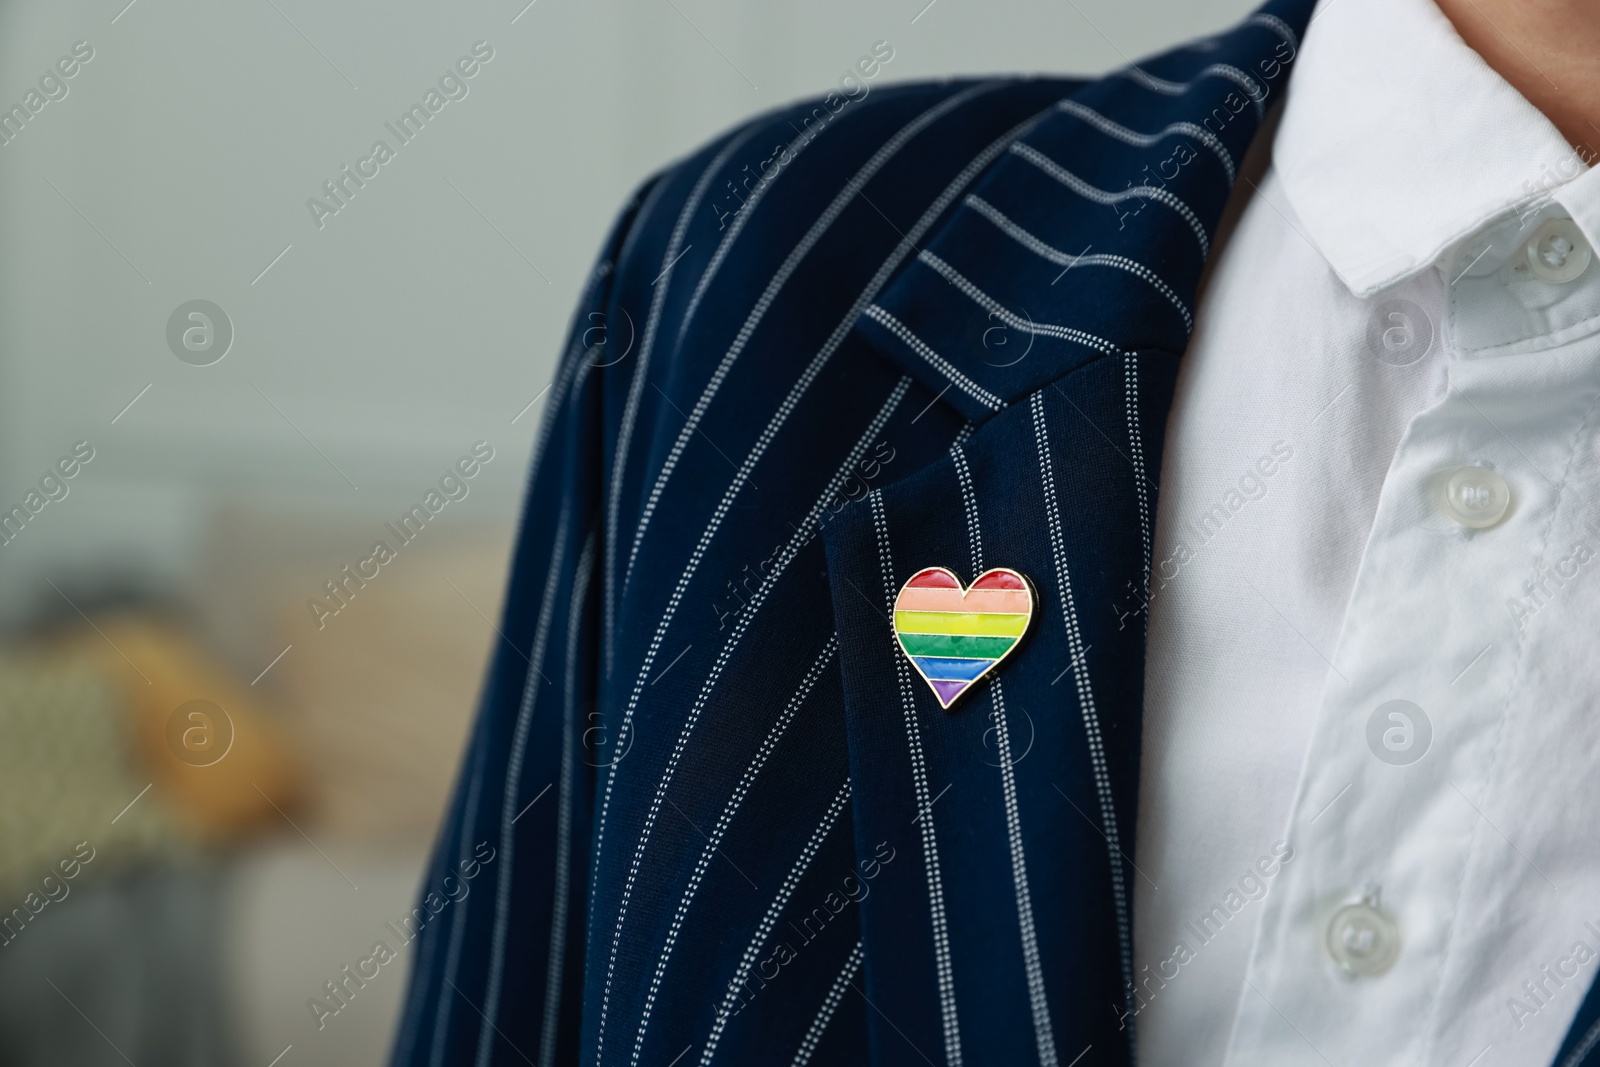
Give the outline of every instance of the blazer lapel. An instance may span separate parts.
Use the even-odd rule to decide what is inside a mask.
[[[880,352],[972,420],[946,457],[844,509],[825,531],[845,697],[857,854],[882,865],[861,910],[874,1062],[1070,1063],[1091,1047],[1098,1062],[1132,1062],[1134,847],[1144,655],[1144,613],[1164,422],[1192,320],[1195,289],[1241,158],[1285,81],[1312,4],[1286,0],[1269,4],[1230,33],[1084,86],[1021,134],[856,326]],[[893,629],[896,596],[909,578],[928,567],[947,568],[968,584],[989,568],[1010,568],[1030,580],[1037,599],[1026,637],[946,710],[921,671],[955,677],[1006,642],[915,646],[940,662],[913,662]],[[996,633],[1011,625],[975,610],[945,622],[952,633]]]

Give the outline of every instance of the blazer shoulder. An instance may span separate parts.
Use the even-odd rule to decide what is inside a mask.
[[[820,193],[837,193],[838,182],[856,175],[878,151],[900,137],[907,142],[897,154],[906,161],[945,152],[936,129],[921,139],[909,136],[935,124],[931,121],[913,125],[919,117],[947,102],[938,119],[997,137],[1014,123],[1017,110],[1038,102],[1040,109],[1088,84],[1085,79],[999,75],[875,84],[863,79],[843,79],[834,90],[773,108],[733,125],[644,180],[619,213],[619,225],[626,224],[616,266],[620,278],[642,273],[646,285],[661,272],[660,255],[681,223],[681,247],[698,239],[711,244],[748,213],[759,241],[760,217],[807,212]],[[782,176],[801,161],[792,180]]]

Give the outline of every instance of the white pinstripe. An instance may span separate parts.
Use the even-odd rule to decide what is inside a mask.
[[[824,670],[833,660],[838,648],[836,636],[831,636],[769,731],[726,804],[703,849],[675,912],[663,945],[658,952],[658,961],[643,1008],[634,1046],[632,1063],[639,1062],[654,1003],[691,904],[736,814],[774,750]]]
[[[885,260],[785,397],[722,498],[670,600],[645,655],[618,734],[625,736],[667,628],[710,541],[753,469],[801,398],[853,327],[856,319],[870,303],[920,239],[968,185],[978,177],[1009,144],[1039,120],[1037,114],[1014,126],[972,159],[945,188]],[[611,764],[596,826],[593,862],[597,878],[617,765]]]
[[[1055,1067],[1058,1061],[1036,932],[1020,819],[1020,807],[1018,801],[1001,677],[994,676],[989,691],[993,704],[997,746],[1018,915],[1019,931],[1037,1050],[1041,1067]]]
[[[449,1009],[456,1001],[444,994],[442,986],[435,1007],[433,1040],[430,1046],[430,1064],[434,1067],[441,1067],[443,1061],[444,1045],[451,1016]],[[446,974],[454,974],[458,966],[464,931],[466,909],[459,910],[452,920],[446,958]],[[481,793],[482,764],[487,752],[487,747],[481,749],[473,769],[474,775],[462,824],[463,830],[474,825]],[[419,964],[419,973],[429,973],[436,938],[429,938],[424,948],[426,954]],[[470,859],[469,844],[470,838],[463,832],[458,854],[463,862]],[[414,1043],[414,1033],[406,1042],[407,1056]],[[406,1062],[405,1058],[397,1057],[396,1062]]]
[[[1177,121],[1152,134],[1141,133],[1128,128],[1075,100],[1062,100],[1057,106],[1059,110],[1074,116],[1106,134],[1136,147],[1148,147],[1174,134],[1183,134],[1193,138],[1212,150],[1225,169],[1229,183],[1233,183],[1236,177],[1235,164],[1225,145],[1213,134],[1203,127],[1187,121]]]
[[[1000,397],[990,392],[962,373],[951,363],[935,351],[895,316],[878,305],[874,304],[866,309],[865,315],[881,324],[920,356],[955,386],[994,411],[999,411],[1005,406]]]
[[[589,349],[582,349],[581,340],[585,331],[577,334],[571,343],[565,358],[557,369],[550,390],[550,397],[546,404],[534,445],[533,458],[529,470],[529,496],[533,487],[532,483],[541,471],[541,461],[548,446],[548,441],[557,420],[557,414],[567,399],[568,390],[580,369],[593,367],[586,358]]]
[[[582,348],[582,339],[588,331],[577,331],[574,336],[550,386],[550,398],[546,404],[536,437],[529,470],[526,498],[531,498],[538,477],[542,470],[542,462],[561,407],[566,403],[569,387],[595,367],[584,357],[588,350]],[[593,298],[595,287],[615,269],[611,261],[605,261],[593,273],[580,307],[594,307]],[[530,510],[524,507],[513,542],[518,544]],[[648,199],[643,212],[653,206],[659,183]]]
[[[1265,91],[1246,73],[1229,64],[1214,64],[1207,67],[1187,82],[1179,83],[1156,77],[1137,67],[1129,67],[1117,72],[1147,89],[1167,95],[1177,96],[1185,93],[1193,86],[1204,79],[1215,76],[1224,78],[1240,86],[1246,93],[1255,107],[1258,119],[1264,115]]]
[[[992,676],[989,690],[993,706],[1003,796],[1019,926],[1019,932],[1040,1067],[1054,1067],[1058,1062],[1034,920],[1009,736],[1009,727],[1004,705],[1001,677]],[[959,446],[951,449],[968,525],[973,579],[985,570],[978,511],[970,473],[964,452]]]
[[[847,777],[791,869],[746,948],[720,1005],[700,1059],[700,1067],[707,1067],[713,1058],[732,1012],[732,1004],[778,920],[813,858],[836,823],[850,796],[850,782]]]
[[[1234,82],[1243,89],[1254,107],[1258,121],[1264,118],[1265,108],[1266,90],[1245,72],[1226,64],[1215,65],[1216,73]]]
[[[553,609],[568,540],[569,504],[565,496],[557,523],[558,533],[549,571],[545,583],[521,702],[509,751],[501,811],[496,897],[489,972],[475,1059],[476,1067],[485,1067],[490,1061],[494,1046],[490,1036],[497,1013],[504,958],[504,945],[509,919],[509,896],[514,854],[515,834],[512,822],[521,793],[521,770],[539,683],[542,679],[537,668],[543,662]],[[457,907],[467,903],[465,897]]]
[[[396,1063],[408,1063],[414,1048],[429,984],[426,977],[432,973],[432,963],[440,939],[429,936],[422,944],[415,974],[423,977],[413,985],[404,1014],[404,1022],[397,1041]],[[462,825],[469,828],[475,820],[482,780],[482,766],[486,748],[479,745],[473,754],[470,768],[463,768],[463,774],[470,783]],[[438,1032],[445,1025],[447,1001],[441,997],[435,1006],[435,1040],[430,1050],[431,1061],[436,1064],[442,1054]],[[459,956],[461,924],[453,919],[447,954],[447,967],[453,970]],[[469,839],[463,832],[458,854],[464,862],[471,857],[466,844]]]
[[[593,366],[577,354],[576,338],[552,388],[553,396],[545,411],[535,448],[530,477],[530,493],[539,473],[541,461],[560,408],[565,401],[567,388],[575,381],[579,384]],[[433,1040],[430,1047],[430,1065],[441,1067],[453,999],[441,985],[436,1006]],[[448,985],[457,972],[464,929],[469,909],[464,897],[452,918],[444,978]],[[567,514],[565,501],[557,522],[557,556],[547,574],[543,598],[548,601],[565,545]],[[468,807],[462,822],[463,859],[468,858],[466,852],[467,830],[475,825],[482,773],[479,768],[473,775]],[[611,273],[610,261],[604,263],[593,273],[586,295],[586,304],[599,281]],[[539,624],[536,628],[535,641],[539,645],[547,635],[548,616],[542,606]],[[534,672],[530,663],[530,673],[525,676],[524,703],[529,699],[528,691]],[[514,541],[519,540],[528,515],[526,507]],[[647,213],[652,202],[648,200],[641,213]]]
[[[1184,320],[1187,331],[1192,329],[1192,315],[1180,297],[1150,269],[1134,260],[1115,254],[1073,255],[1050,246],[1016,223],[988,202],[974,194],[966,197],[966,203],[1008,236],[1039,256],[1056,265],[1065,267],[1092,266],[1112,267],[1133,274],[1149,284],[1168,299]]]
[[[1019,142],[1010,151],[1029,162],[1078,195],[1093,202],[1110,205],[1137,198],[1154,200],[1177,212],[1187,223],[1197,239],[1202,257],[1209,255],[1209,238],[1202,223],[1185,202],[1165,189],[1147,185],[1132,186],[1120,192],[1108,192],[1090,184],[1030,146]]]
[[[722,383],[782,289],[801,262],[868,181],[906,144],[935,121],[979,94],[993,90],[999,83],[990,82],[977,85],[949,97],[916,117],[881,146],[843,187],[784,260],[748,314],[737,335],[707,383],[674,443],[652,488],[643,510],[634,538],[623,583],[625,591],[638,555],[641,544],[666,485]]]
[[[1124,356],[1126,409],[1132,462],[1139,509],[1143,547],[1143,595],[1148,599],[1150,586],[1150,570],[1152,556],[1150,506],[1146,489],[1146,476],[1141,433],[1138,416],[1138,399],[1137,356],[1131,352]],[[1144,624],[1148,627],[1148,614]]]
[[[1059,338],[1081,344],[1105,355],[1121,355],[1120,350],[1111,342],[1094,335],[1070,327],[1039,323],[1016,315],[980,289],[952,266],[930,251],[922,251],[918,258],[937,272],[976,303],[1009,327],[1028,333]]]
[[[568,387],[582,369],[584,375],[595,366],[584,358],[587,350],[579,351],[588,330],[579,330],[577,325],[586,320],[575,315],[573,328],[574,334],[567,353],[557,371],[538,431],[529,469],[529,483],[525,498],[531,498],[557,414],[565,401]],[[587,282],[579,304],[580,308],[597,306],[594,299],[599,284],[613,273],[616,264],[608,259],[598,264]],[[630,245],[659,200],[666,181],[657,180],[646,198],[623,245],[625,251]],[[519,543],[529,510],[525,507],[512,543]]]
[[[984,571],[983,560],[984,556],[975,497],[969,466],[962,444],[958,443],[951,446],[950,453],[957,476],[968,526],[971,555],[971,573],[973,580]]]
[[[863,944],[858,940],[840,973],[836,978],[816,1016],[808,1029],[790,1067],[807,1067],[843,996],[863,962]]]
[[[1272,30],[1285,40],[1294,49],[1298,49],[1298,40],[1292,29],[1284,20],[1273,15],[1262,13],[1250,15],[1246,23],[1263,25]]]
[[[592,532],[586,540],[577,566],[568,617],[564,706],[562,724],[552,916],[543,1013],[540,1034],[539,1067],[553,1067],[558,1026],[569,910],[574,736],[576,709],[575,691],[578,638],[596,550],[596,537]]]
[[[1130,992],[1133,987],[1133,974],[1130,921],[1117,822],[1108,768],[1073,596],[1044,420],[1043,391],[1034,393],[1030,401],[1050,540],[1061,595],[1064,620],[1074,678],[1083,715],[1098,799],[1105,826],[1103,832],[1107,842],[1125,985]]]
[[[947,1067],[961,1067],[963,1059],[947,924],[945,913],[943,887],[925,759],[920,738],[921,725],[918,720],[913,689],[908,675],[906,659],[900,652],[893,629],[889,628],[886,633],[901,695],[917,808],[922,817],[918,819],[924,852],[937,984],[939,993]],[[896,592],[890,544],[880,490],[873,490],[868,496],[877,539],[887,609],[892,613]]]
[[[1581,1067],[1588,1055],[1600,1041],[1600,1021],[1596,1021],[1589,1029],[1579,1043],[1568,1056],[1562,1062],[1560,1067]]]
[[[823,510],[837,495],[908,390],[912,379],[903,376],[781,553],[776,563],[747,603],[689,711],[665,767],[660,775],[623,887],[611,946],[597,1032],[596,1063],[600,1064],[615,968],[631,895],[662,804],[690,738],[714,690],[744,635],[780,578],[807,542],[815,535]],[[607,785],[607,802],[615,769],[614,763]],[[723,498],[725,504],[731,502],[731,496]]]
[[[607,506],[606,545],[614,546],[624,477],[634,428],[663,307],[672,279],[668,273],[681,256],[679,249],[693,213],[698,209],[710,182],[728,160],[756,131],[756,124],[752,124],[727,143],[701,173],[684,204],[676,221],[663,256],[661,274],[654,288],[637,362],[628,391],[616,441],[615,455],[610,476],[611,485]],[[614,653],[615,551],[607,551],[605,566],[605,675],[610,676]]]
[[[734,222],[720,243],[712,259],[698,281],[679,326],[676,343],[680,344],[693,317],[734,242],[777,177],[760,180],[736,213]],[[832,126],[831,122],[807,127],[783,149],[790,155],[790,163],[783,165],[784,170],[824,130]],[[784,172],[780,168],[779,177]]]

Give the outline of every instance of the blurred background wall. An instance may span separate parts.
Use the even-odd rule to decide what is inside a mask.
[[[0,916],[25,909],[0,949],[0,1064],[120,1062],[139,1048],[167,1063],[377,1064],[383,1060],[405,974],[390,966],[320,1030],[306,1002],[409,908],[491,648],[508,550],[545,388],[577,293],[617,205],[642,178],[749,113],[828,90],[880,40],[894,52],[877,83],[987,72],[1099,72],[1235,21],[1248,0],[900,0],[746,3],[723,0],[416,2],[273,0],[3,0],[0,12],[0,270],[0,512],[25,509],[0,558],[0,810]],[[306,606],[479,441],[495,458],[336,616],[317,620]],[[170,722],[189,699],[219,708],[239,747],[198,757]],[[463,57],[472,69],[408,144],[389,131]],[[97,855],[71,882],[72,896],[33,910],[38,883],[86,840]],[[396,151],[341,205],[324,190],[382,139]],[[109,949],[134,962],[110,975],[86,963]],[[92,450],[69,480],[57,463]]]

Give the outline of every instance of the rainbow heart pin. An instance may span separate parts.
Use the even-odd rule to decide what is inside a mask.
[[[968,587],[964,587],[955,573],[945,567],[929,567],[916,572],[901,588],[894,603],[894,632],[900,647],[946,710],[975,683],[995,669],[1019,644],[1031,625],[1036,599],[1031,583],[1021,574],[1005,567],[986,570]]]

